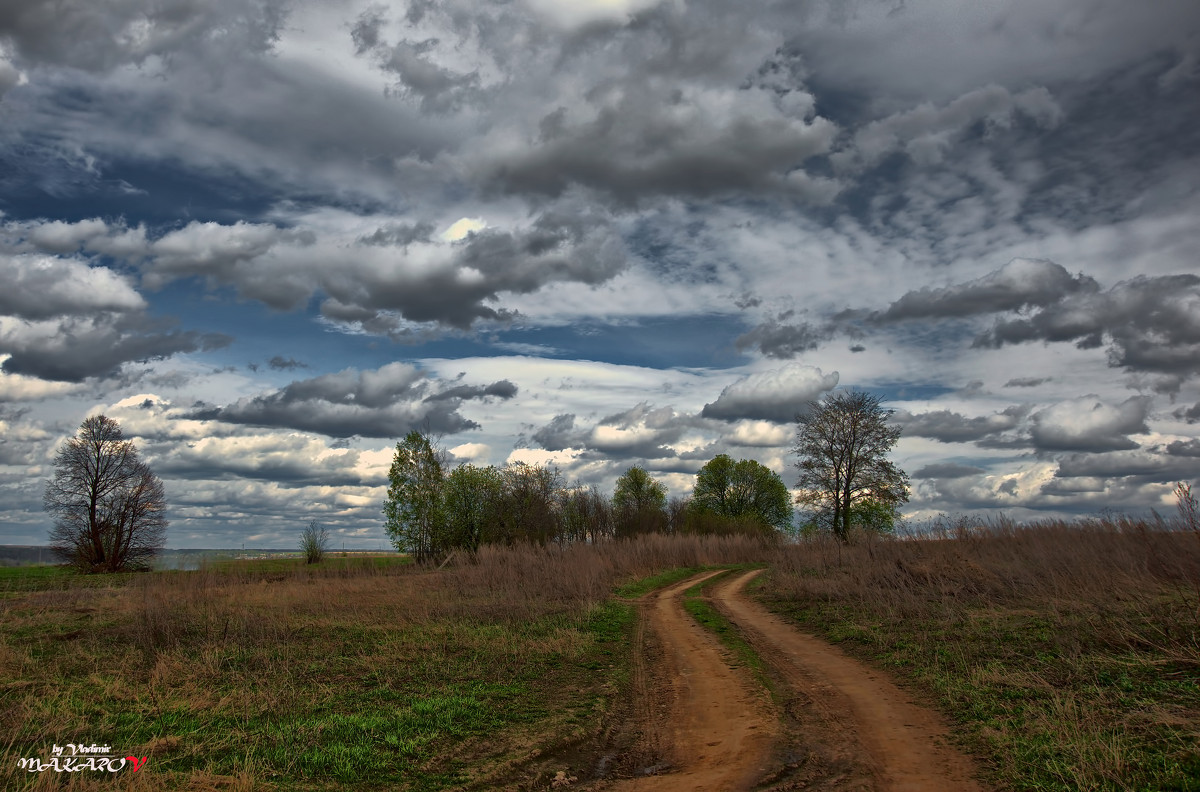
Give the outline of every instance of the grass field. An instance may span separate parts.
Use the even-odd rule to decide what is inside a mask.
[[[611,726],[628,694],[633,599],[713,565],[770,566],[755,594],[776,611],[896,676],[950,716],[961,743],[979,758],[998,788],[1024,790],[1200,790],[1200,539],[1126,519],[1024,527],[959,525],[942,535],[907,541],[863,538],[848,546],[820,540],[776,547],[737,538],[656,537],[567,548],[488,548],[439,570],[421,569],[399,558],[331,557],[318,566],[290,558],[214,562],[197,571],[78,577],[52,567],[0,568],[0,788],[151,789],[485,789],[503,782],[523,788],[546,788],[553,759]],[[100,742],[150,761],[138,774],[32,774],[17,770],[17,757],[47,756],[53,744]],[[702,585],[685,596],[685,606],[765,682],[770,681],[734,628],[704,601]]]
[[[594,548],[484,549],[473,562],[435,572],[400,563],[344,563],[336,557],[319,565],[250,562],[214,565],[200,571],[66,578],[40,567],[9,575],[0,631],[0,788],[15,789],[70,783],[76,788],[215,789],[439,789],[464,786],[484,789],[497,779],[522,779],[527,762],[598,733],[626,692],[633,607],[611,596],[617,586],[678,567],[747,560],[763,551],[751,540],[648,538]],[[29,773],[17,770],[18,757],[48,757],[51,746],[94,742],[150,760],[136,775],[125,770],[116,780],[96,774]]]
[[[960,522],[955,531],[924,541],[864,541],[846,548],[822,540],[782,551],[760,596],[774,610],[909,682],[952,716],[965,746],[986,761],[995,780],[1009,789],[1029,790],[1200,790],[1200,535],[1159,531],[1134,520],[1106,520],[981,529]]]

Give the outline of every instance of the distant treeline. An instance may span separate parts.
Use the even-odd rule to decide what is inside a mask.
[[[604,540],[653,533],[672,534],[773,536],[792,525],[793,515],[789,494],[779,475],[753,460],[736,461],[722,454],[700,469],[693,497],[666,499],[666,488],[639,467],[630,468],[618,480],[611,498],[593,487],[566,484],[557,468],[517,462],[502,467],[461,464],[449,469],[445,453],[435,448],[424,434],[414,431],[398,444],[389,475],[390,486],[384,510],[388,535],[397,549],[414,554],[419,562],[439,557],[457,548],[473,551],[484,545],[596,543]]]

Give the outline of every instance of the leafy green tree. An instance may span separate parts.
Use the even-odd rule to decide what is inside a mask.
[[[446,478],[443,491],[443,506],[445,517],[445,542],[447,547],[467,549],[473,552],[490,536],[494,535],[500,518],[503,490],[503,476],[494,466],[479,467],[469,464],[464,464],[452,470]]]
[[[790,494],[779,475],[756,461],[747,459],[735,461],[727,455],[721,453],[698,471],[690,508],[701,515],[713,515],[734,520],[751,519],[761,524],[780,530],[786,530],[791,526],[793,518]]]
[[[853,504],[850,509],[850,524],[861,529],[882,534],[889,534],[894,533],[896,527],[901,521],[898,504],[893,501],[869,498]]]
[[[413,429],[397,446],[389,474],[388,496],[384,506],[385,528],[390,540],[398,550],[412,554],[418,563],[428,562],[445,548],[443,489],[445,478],[442,454],[435,449],[427,436]]]
[[[613,497],[613,510],[617,523],[616,527],[618,536],[626,536],[643,533],[660,532],[666,528],[666,487],[649,475],[646,470],[634,465],[617,479]]]
[[[820,402],[810,402],[808,414],[798,417],[797,441],[793,450],[799,456],[798,503],[809,506],[819,515],[826,515],[830,528],[843,541],[847,541],[857,506],[861,516],[870,516],[860,508],[861,503],[873,503],[893,509],[908,501],[908,476],[886,457],[900,437],[900,428],[887,424],[887,419],[894,411],[882,408],[880,398],[867,393],[844,393],[829,394]]]

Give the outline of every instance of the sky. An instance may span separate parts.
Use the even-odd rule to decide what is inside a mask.
[[[903,432],[892,457],[912,478],[908,517],[1002,513],[1017,520],[1173,510],[1173,482],[1200,480],[1200,9],[1195,0],[1011,0],[1007,2],[690,0],[9,0],[0,15],[0,544],[44,544],[50,524],[41,501],[56,449],[93,413],[114,417],[167,487],[170,547],[292,546],[314,518],[349,548],[386,545],[381,511],[394,444],[414,427],[435,434],[454,462],[554,464],[566,480],[606,490],[628,466],[643,465],[677,497],[690,492],[696,470],[719,452],[764,462],[794,487],[796,414],[827,393],[853,389],[879,395]]]

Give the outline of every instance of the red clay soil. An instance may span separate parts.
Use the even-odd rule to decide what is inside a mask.
[[[682,592],[715,573],[699,576],[651,595],[639,627],[638,644],[653,647],[649,655],[639,649],[634,671],[634,716],[639,737],[637,752],[649,766],[624,765],[634,777],[601,784],[608,790],[669,792],[730,792],[753,789],[874,790],[881,792],[980,792],[973,763],[949,744],[947,725],[936,713],[917,704],[879,672],[866,667],[825,642],[802,633],[745,596],[744,587],[758,572],[746,573],[716,586],[710,597],[770,668],[788,716],[789,733],[783,733],[779,710],[722,645],[682,609]]]

